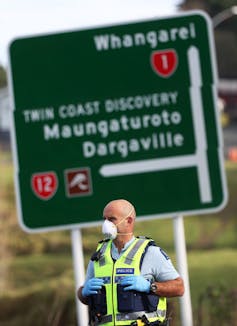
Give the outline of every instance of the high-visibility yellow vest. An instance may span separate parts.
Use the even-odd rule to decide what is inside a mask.
[[[119,283],[122,277],[132,275],[140,275],[140,267],[142,258],[147,246],[149,246],[150,239],[140,237],[135,239],[123,254],[114,262],[111,256],[111,250],[112,240],[100,242],[97,248],[98,257],[94,262],[94,272],[96,278],[102,278],[104,282],[106,296],[105,300],[106,310],[97,321],[97,325],[110,326],[128,325],[144,315],[145,315],[150,322],[159,321],[164,321],[166,316],[166,298],[160,297],[154,294],[148,294],[135,291],[119,291]],[[155,304],[154,309],[149,306],[149,310],[143,308],[139,309],[142,302],[148,300],[149,303],[151,298],[155,299]],[[102,303],[103,299],[99,299],[99,304]]]

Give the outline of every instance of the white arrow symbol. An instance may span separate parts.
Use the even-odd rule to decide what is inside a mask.
[[[116,175],[122,175],[131,174],[144,173],[146,172],[166,170],[178,168],[189,167],[195,165],[197,161],[198,157],[195,155],[188,155],[184,156],[170,158],[153,159],[136,161],[124,163],[118,163],[107,165],[103,165],[100,170],[100,174],[103,176],[108,177]]]

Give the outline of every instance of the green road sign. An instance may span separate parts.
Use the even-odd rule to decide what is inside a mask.
[[[216,72],[211,23],[207,17],[198,11],[163,19],[150,20],[69,32],[21,38],[12,42],[9,49],[12,91],[14,104],[13,119],[13,139],[16,167],[17,198],[21,225],[30,232],[62,228],[71,228],[101,221],[103,205],[114,198],[126,198],[135,204],[139,217],[150,218],[165,215],[183,214],[187,215],[212,211],[222,208],[226,200],[226,189],[224,176],[218,112],[216,108]]]

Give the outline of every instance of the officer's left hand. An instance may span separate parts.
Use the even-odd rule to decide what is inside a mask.
[[[122,286],[126,286],[124,288],[124,291],[135,290],[140,292],[144,292],[149,293],[150,291],[150,282],[143,277],[144,276],[138,275],[140,276],[127,276],[123,278],[122,278],[121,282],[120,282]]]

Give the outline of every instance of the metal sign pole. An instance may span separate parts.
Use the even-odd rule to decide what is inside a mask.
[[[77,318],[78,326],[83,326],[88,325],[88,311],[87,306],[84,305],[78,300],[77,295],[77,291],[79,287],[83,284],[85,279],[84,264],[83,249],[82,242],[81,229],[75,229],[71,231],[72,252],[73,256],[74,273],[75,277],[75,284],[76,302],[76,306]]]
[[[178,270],[184,281],[185,291],[184,295],[180,299],[180,306],[181,318],[182,326],[193,326],[192,310],[190,292],[189,278],[188,271],[187,258],[184,227],[183,219],[183,215],[178,215],[173,218],[174,224],[173,222],[174,228],[174,237],[176,253],[177,261],[177,266]]]

